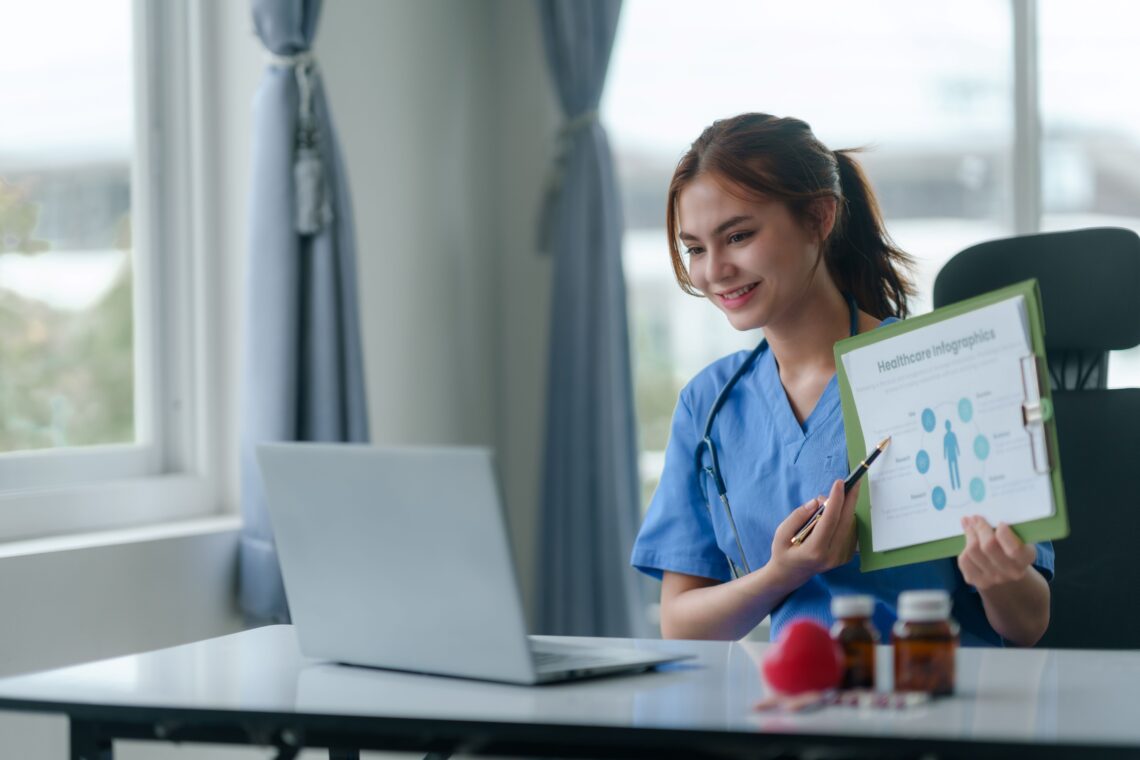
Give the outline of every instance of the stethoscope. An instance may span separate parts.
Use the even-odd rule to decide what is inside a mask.
[[[717,450],[711,437],[712,429],[716,416],[724,404],[733,388],[769,345],[765,337],[749,354],[719,392],[708,414],[702,437],[695,451],[695,461],[698,473],[703,472],[712,479],[720,501],[724,508],[740,557],[743,571],[728,553],[723,552],[735,580],[751,572],[727,495],[726,485],[720,471]],[[850,333],[853,337],[858,331],[858,309],[853,297],[847,296],[850,314]],[[707,449],[710,456],[708,466],[702,463],[702,449]],[[712,507],[706,496],[705,505],[711,521],[713,517]],[[707,495],[707,490],[702,487],[702,493]]]

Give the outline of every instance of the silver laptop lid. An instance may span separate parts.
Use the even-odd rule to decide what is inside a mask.
[[[346,444],[287,443],[258,445],[258,454],[289,605],[303,654],[353,664],[526,683],[536,680],[490,452],[480,448],[388,448]]]

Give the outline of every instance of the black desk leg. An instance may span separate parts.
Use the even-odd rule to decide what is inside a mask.
[[[77,720],[73,718],[70,721],[70,760],[112,760],[113,756],[112,743],[111,739],[100,735],[96,724]]]
[[[329,756],[330,760],[360,760],[360,755],[359,750],[339,748],[329,748]]]

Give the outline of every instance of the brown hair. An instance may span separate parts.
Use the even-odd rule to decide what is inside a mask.
[[[915,293],[909,274],[914,259],[895,245],[885,231],[877,201],[861,167],[850,154],[856,150],[830,151],[815,137],[807,123],[798,119],[751,113],[717,121],[705,129],[679,161],[668,190],[666,223],[670,254],[677,281],[684,291],[697,296],[680,253],[678,206],[679,193],[696,177],[705,173],[716,174],[745,193],[785,202],[795,218],[810,229],[819,225],[817,201],[831,197],[837,201],[836,221],[823,246],[823,259],[839,290],[852,296],[860,308],[879,319],[892,315],[906,317],[908,297]]]

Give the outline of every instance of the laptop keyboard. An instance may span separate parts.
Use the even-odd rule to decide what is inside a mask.
[[[599,667],[623,663],[631,659],[626,655],[617,655],[589,649],[585,649],[581,652],[556,651],[532,648],[532,655],[536,668],[541,671],[560,670],[566,670]]]

